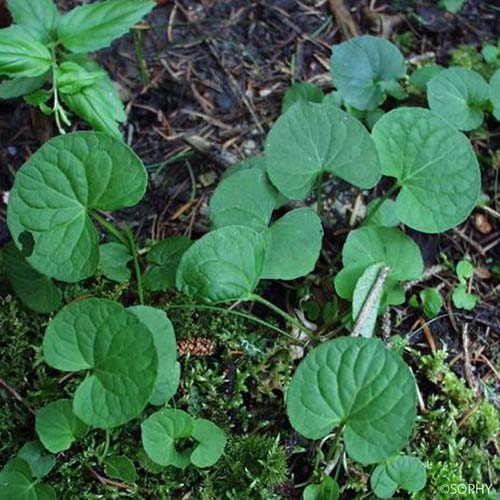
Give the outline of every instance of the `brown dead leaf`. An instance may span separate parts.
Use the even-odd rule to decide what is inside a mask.
[[[489,234],[491,233],[493,229],[492,225],[489,221],[488,217],[484,214],[479,213],[474,215],[473,219],[474,225],[479,232],[485,235]]]

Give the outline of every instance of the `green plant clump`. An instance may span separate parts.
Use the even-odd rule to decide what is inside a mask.
[[[174,400],[184,379],[178,359],[176,333],[182,335],[182,324],[171,322],[178,308],[234,314],[284,335],[302,358],[288,385],[284,404],[290,425],[302,440],[319,441],[312,476],[305,481],[304,498],[337,498],[340,486],[329,476],[336,467],[338,480],[343,456],[370,471],[373,494],[386,499],[402,489],[417,494],[426,487],[426,469],[418,459],[406,453],[417,422],[417,387],[414,375],[401,353],[378,340],[378,316],[390,306],[405,302],[405,282],[419,279],[423,272],[423,261],[418,245],[405,233],[404,226],[425,233],[441,233],[464,222],[476,206],[481,190],[479,163],[465,131],[477,128],[498,99],[495,76],[490,84],[468,71],[441,70],[426,83],[431,110],[408,105],[386,112],[380,107],[391,99],[406,99],[407,68],[399,49],[388,41],[366,35],[333,47],[332,74],[337,93],[322,98],[309,87],[289,93],[281,115],[268,133],[264,155],[225,174],[210,200],[211,230],[196,241],[169,239],[141,252],[129,226],[115,226],[106,214],[139,203],[147,189],[147,172],[139,157],[117,137],[116,126],[99,126],[100,132],[75,132],[50,139],[19,169],[8,201],[7,222],[13,240],[3,251],[7,277],[24,305],[42,313],[52,313],[37,344],[38,364],[68,385],[35,409],[35,432],[47,452],[58,453],[89,443],[89,459],[110,477],[133,484],[138,477],[133,461],[139,453],[144,470],[168,474],[179,468],[189,477],[205,477],[206,491],[218,495],[224,483],[227,498],[273,498],[286,478],[286,461],[279,443],[254,437],[236,438],[226,415],[205,417],[194,392],[179,401]],[[106,46],[152,8],[153,1],[118,0],[84,5],[61,17],[48,0],[43,2],[51,16],[25,16],[35,8],[16,1],[8,2],[18,25],[0,32],[0,42],[10,49],[0,53],[0,72],[12,78],[41,78],[53,69],[51,96],[56,119],[64,117],[58,95],[81,99],[84,91],[106,82],[101,73],[89,71],[73,58],[59,64],[62,48],[76,55]],[[338,296],[345,299],[352,322],[349,336],[339,336],[340,329],[315,330],[265,297],[266,282],[296,280],[312,274],[323,250],[322,189],[326,176],[335,176],[363,191],[376,187],[384,175],[392,180],[392,186],[372,205],[362,226],[350,231],[342,251],[342,270],[330,269]],[[27,460],[17,455],[0,471],[0,487],[16,500],[32,489],[36,498],[54,498],[54,488],[39,479]],[[83,295],[67,298],[63,292],[101,273],[133,290],[125,299]],[[292,336],[280,326],[225,305],[252,303],[275,313],[295,329]],[[160,308],[154,294],[176,287],[189,301]],[[133,428],[128,451],[111,454],[112,440]],[[244,338],[240,347],[257,359],[260,349]],[[303,204],[314,193],[317,198],[317,211]],[[104,436],[104,444],[95,446],[96,436]],[[107,234],[101,243],[99,227]],[[212,471],[222,478],[218,485]]]

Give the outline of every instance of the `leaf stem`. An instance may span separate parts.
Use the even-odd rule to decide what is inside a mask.
[[[254,301],[263,305],[272,311],[279,315],[301,331],[305,333],[311,340],[315,340],[316,336],[314,332],[306,327],[300,323],[293,317],[271,302],[256,294],[251,294],[250,299]]]
[[[52,72],[52,80],[53,102],[53,107],[56,124],[59,132],[62,135],[67,134],[61,122],[61,118],[64,124],[69,126],[71,123],[68,118],[66,114],[59,101],[59,96],[57,82],[57,64],[56,49],[56,45],[51,46]]]
[[[137,283],[137,287],[140,304],[144,304],[144,291],[143,287],[142,274],[139,261],[139,254],[135,238],[129,227],[125,228],[124,233],[117,228],[98,213],[94,211],[92,214],[97,221],[102,225],[106,232],[114,237],[130,250],[131,254],[132,254]]]
[[[365,226],[371,221],[374,216],[378,211],[386,200],[400,187],[398,182],[396,182],[386,193],[386,194],[382,196],[375,206],[374,208],[364,221],[363,224]]]
[[[105,441],[103,450],[98,459],[100,464],[101,464],[106,457],[109,451],[110,443],[110,432],[107,428],[105,431]]]
[[[345,424],[342,423],[338,428],[335,434],[334,438],[327,454],[326,460],[327,462],[331,462],[339,444]]]
[[[125,233],[128,239],[129,243],[129,247],[133,257],[134,266],[135,270],[140,305],[144,305],[144,292],[142,280],[142,274],[139,262],[139,255],[137,246],[135,238],[130,228],[127,226],[125,229]]]
[[[322,189],[323,183],[323,172],[320,172],[320,173],[317,178],[316,192],[317,204],[317,208],[316,210],[318,215],[320,218],[323,212],[323,193]]]
[[[190,309],[190,308],[202,310],[207,310],[219,312],[236,316],[241,317],[266,327],[288,337],[296,342],[300,344],[305,344],[301,341],[287,332],[266,321],[259,318],[253,315],[246,313],[216,306],[196,304],[177,304],[167,306],[172,309]]]
[[[92,214],[95,219],[100,223],[107,232],[118,240],[123,244],[129,248],[129,242],[126,236],[124,236],[120,230],[116,228],[113,224],[109,222],[97,212],[93,212]]]

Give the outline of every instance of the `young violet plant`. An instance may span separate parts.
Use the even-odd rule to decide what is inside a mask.
[[[39,107],[46,114],[54,116],[59,132],[63,134],[71,124],[67,110],[82,118],[95,130],[102,131],[117,137],[121,137],[118,125],[126,120],[124,108],[117,90],[106,72],[87,54],[109,46],[113,40],[120,37],[152,10],[155,5],[154,0],[105,0],[79,6],[64,15],[59,12],[52,0],[8,0],[7,4],[15,24],[11,27],[0,30],[0,75],[8,78],[0,83],[0,99],[9,99],[23,96],[28,103]]]
[[[144,289],[161,292],[175,285],[179,291],[204,303],[199,308],[221,303],[255,301],[275,312],[310,337],[311,350],[298,366],[286,394],[287,415],[293,428],[305,438],[331,443],[325,459],[335,467],[342,451],[363,466],[372,466],[371,486],[378,498],[389,498],[399,489],[418,491],[425,485],[425,471],[415,458],[400,454],[410,439],[416,419],[417,386],[412,372],[400,354],[377,339],[377,316],[391,305],[404,303],[404,282],[420,279],[424,263],[418,246],[404,230],[404,226],[426,233],[439,233],[464,222],[476,205],[481,189],[479,165],[470,143],[451,118],[420,107],[402,107],[373,118],[371,134],[356,116],[366,119],[389,97],[403,98],[406,67],[400,51],[387,40],[366,36],[333,47],[332,72],[337,91],[322,98],[317,92],[297,87],[286,97],[285,111],[271,129],[266,140],[264,156],[251,159],[227,171],[210,200],[211,230],[195,242],[179,236],[155,243],[144,258],[130,229],[113,226],[106,213],[137,204],[144,194],[148,178],[141,160],[122,141],[100,132],[78,132],[52,139],[35,153],[18,172],[8,203],[7,221],[13,240],[4,251],[8,277],[24,304],[42,312],[58,311],[47,327],[43,343],[43,358],[50,367],[81,377],[72,399],[55,400],[37,411],[36,428],[41,443],[52,453],[63,451],[88,432],[102,428],[107,435],[101,462],[111,474],[135,477],[127,457],[107,457],[110,430],[140,418],[143,448],[150,459],[161,466],[210,467],[222,456],[226,440],[225,433],[213,423],[167,406],[179,387],[180,375],[174,331],[164,311],[145,305]],[[342,270],[330,272],[338,295],[351,305],[345,324],[353,325],[350,336],[338,336],[339,330],[312,331],[298,319],[258,294],[262,280],[294,280],[312,273],[322,252],[321,198],[326,176],[335,176],[363,190],[374,188],[384,176],[394,179],[391,187],[370,205],[362,226],[350,231],[342,251]],[[98,268],[112,280],[121,281],[132,278],[131,262],[140,305],[123,305],[106,299],[88,298],[60,307],[62,300],[55,281],[74,283],[94,275]],[[117,28],[85,41],[71,36],[57,23],[60,42],[73,51],[93,50],[119,33]],[[324,469],[304,491],[304,499],[338,497],[338,486]],[[425,81],[429,92],[450,73],[441,70]],[[32,476],[15,470],[15,480],[32,485]],[[314,192],[318,202],[316,213],[304,202]],[[96,223],[104,229],[109,238],[101,245]],[[462,109],[456,116],[467,120],[473,116]],[[32,65],[19,66],[24,78]],[[151,415],[148,406],[162,406]]]

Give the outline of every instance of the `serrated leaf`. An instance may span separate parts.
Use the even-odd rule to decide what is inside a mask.
[[[303,500],[337,500],[339,497],[339,489],[338,485],[334,479],[329,476],[325,476],[319,484],[311,484],[306,487],[303,494]]]
[[[10,242],[4,247],[3,252],[5,263],[5,269],[8,279],[17,295],[26,306],[35,311],[41,313],[49,313],[55,311],[61,306],[62,298],[61,292],[51,280],[31,267],[24,258],[13,242]]]
[[[242,226],[227,226],[208,233],[192,245],[184,254],[179,265],[176,280],[176,285],[179,291],[207,302],[221,302],[235,300],[251,300],[251,296],[261,277],[265,256],[265,244],[262,236],[250,228]]]
[[[367,205],[366,212],[366,219],[365,226],[390,227],[394,227],[399,225],[400,221],[397,215],[395,200],[387,199],[382,202],[379,198],[375,198]],[[371,214],[376,208],[376,212],[372,216]]]
[[[38,77],[47,73],[52,66],[51,55],[47,47],[35,39],[28,30],[20,26],[11,26],[0,30],[0,75],[5,75],[11,78],[32,77]]]
[[[59,91],[64,94],[74,94],[83,90],[83,89],[92,85],[99,79],[103,77],[103,71],[101,70],[91,72],[75,62],[69,61],[65,61],[58,66],[56,72],[56,79]]]
[[[245,168],[224,178],[217,187],[210,201],[210,219],[214,229],[232,225],[238,225],[247,226],[259,232],[268,227],[273,210],[278,206],[278,192],[271,184],[265,171],[259,168]]]
[[[17,78],[5,80],[0,83],[0,99],[10,99],[19,97],[30,94],[43,86],[48,77],[48,73],[47,73],[37,77],[27,78]]]
[[[321,221],[314,211],[308,208],[300,208],[289,212],[265,230],[264,235],[267,241],[266,257],[261,277],[263,279],[274,279],[291,280],[308,274],[313,271],[320,254],[323,235],[323,230]]]
[[[52,139],[39,149],[23,166],[16,175],[14,186],[10,194],[7,215],[8,226],[18,248],[27,247],[27,262],[46,276],[69,282],[76,282],[92,275],[96,270],[99,259],[98,234],[89,216],[91,210],[114,210],[135,205],[143,196],[147,182],[147,174],[142,162],[128,146],[104,134],[92,132],[77,132]]]
[[[141,424],[142,436],[142,442],[147,455],[156,463],[163,466],[173,465],[179,468],[185,468],[190,462],[191,449],[186,449],[179,452],[176,448],[176,442],[181,440],[190,438],[193,431],[193,419],[189,414],[181,410],[167,409],[163,409],[153,414],[149,417]]]
[[[315,85],[307,82],[299,82],[292,84],[286,92],[283,99],[282,106],[282,113],[284,113],[293,105],[297,102],[302,101],[320,103],[324,100],[324,95],[321,89]]]
[[[58,22],[61,16],[57,8],[52,0],[7,0],[7,5],[14,22],[18,25],[28,28],[31,32],[36,34],[39,39],[44,43],[50,42],[53,37]]]
[[[112,456],[106,457],[103,461],[105,468],[106,474],[108,477],[124,481],[128,483],[134,483],[137,479],[137,472],[135,467],[132,461],[128,457],[124,456]]]
[[[368,266],[356,283],[353,294],[352,307],[352,317],[355,323],[352,335],[360,335],[367,338],[372,337],[374,331],[382,296],[384,282],[390,270],[383,264],[376,263]]]
[[[67,399],[61,399],[51,403],[37,410],[36,414],[35,427],[38,436],[45,448],[53,453],[57,453],[69,449],[74,441],[85,435],[89,429],[73,412],[72,401]]]
[[[55,455],[47,454],[42,444],[38,441],[29,441],[23,445],[17,454],[17,458],[25,460],[30,465],[31,475],[35,478],[41,478],[48,474],[53,468],[55,464]]]
[[[43,352],[45,361],[51,366],[63,371],[76,371],[89,370],[90,372],[76,390],[73,403],[73,411],[84,423],[97,428],[108,429],[123,425],[140,414],[153,394],[158,374],[158,358],[153,336],[148,328],[131,312],[124,309],[120,304],[104,299],[87,299],[66,306],[50,323],[46,331],[43,342]]]
[[[109,46],[113,40],[122,36],[135,24],[139,21],[154,8],[155,2],[151,0],[109,0],[83,5],[75,8],[63,16],[58,25],[58,35],[61,42],[66,48],[75,53],[83,53],[95,51]]]
[[[473,209],[479,197],[481,187],[479,165],[470,143],[467,138],[444,120],[430,111],[420,108],[407,108],[403,107],[390,112],[377,122],[372,134],[378,149],[384,175],[395,177],[401,189],[396,200],[396,212],[402,222],[416,230],[428,233],[438,233],[454,227],[466,219]]]
[[[349,456],[364,465],[381,461],[396,453],[407,443],[416,419],[416,383],[410,370],[398,355],[388,349],[377,339],[342,337],[322,344],[309,353],[296,370],[287,394],[287,411],[291,424],[297,432],[310,439],[322,439],[338,426],[343,426],[344,445]]]
[[[114,242],[103,244],[99,246],[99,265],[105,277],[113,281],[122,282],[129,280],[131,276],[131,271],[128,267],[128,263],[133,260],[133,258],[128,247],[120,243]]]
[[[370,265],[380,263],[387,265],[390,269],[384,288],[386,294],[394,283],[414,280],[419,278],[423,272],[423,262],[419,248],[413,240],[396,228],[363,227],[350,232],[343,247],[342,254],[344,268],[335,276],[335,287],[338,294],[343,298],[351,300],[357,282],[363,273]]]
[[[215,464],[221,456],[224,450],[226,443],[226,435],[219,427],[209,420],[201,419],[196,419],[193,423],[192,438],[196,440],[198,443],[192,452],[190,459],[195,466],[200,468],[209,467]]]
[[[496,119],[500,122],[500,69],[498,69],[493,75],[490,81],[489,86],[490,101],[492,102],[493,106],[493,113]]]
[[[442,66],[437,64],[427,64],[427,65],[417,68],[411,75],[409,80],[411,84],[415,86],[419,91],[425,91],[430,80],[446,68]]]
[[[178,388],[180,381],[180,364],[176,361],[177,357],[177,349],[174,329],[165,312],[157,308],[146,306],[134,306],[127,309],[131,312],[136,315],[141,322],[149,329],[153,337],[158,357],[158,374],[154,390],[149,402],[154,405],[162,405],[168,402],[175,394]]]
[[[183,254],[192,245],[192,241],[188,238],[183,236],[176,236],[158,242],[148,251],[146,258],[149,266],[144,275],[144,286],[151,291],[162,291],[175,287],[175,280],[178,267]]]
[[[427,85],[427,96],[430,109],[460,130],[468,131],[478,128],[482,123],[484,118],[483,109],[489,99],[489,90],[488,85],[481,75],[471,69],[454,67],[439,72]]]
[[[426,483],[426,470],[424,465],[419,459],[409,456],[400,456],[395,461],[385,464],[381,464],[377,465],[370,478],[370,485],[373,491],[378,498],[391,498],[398,489],[402,489],[411,492],[417,492],[423,489]]]
[[[406,75],[406,68],[403,55],[395,45],[385,39],[367,35],[355,38],[332,47],[331,71],[334,82],[347,104],[359,110],[370,110],[382,104],[385,100],[386,96],[381,84],[385,82],[395,82]]]
[[[321,173],[326,172],[341,178],[358,187],[371,188],[377,183],[381,175],[379,160],[373,141],[363,125],[353,117],[329,104],[316,104],[299,102],[277,120],[266,139],[266,164],[269,177],[277,189],[290,199],[305,199]]]

